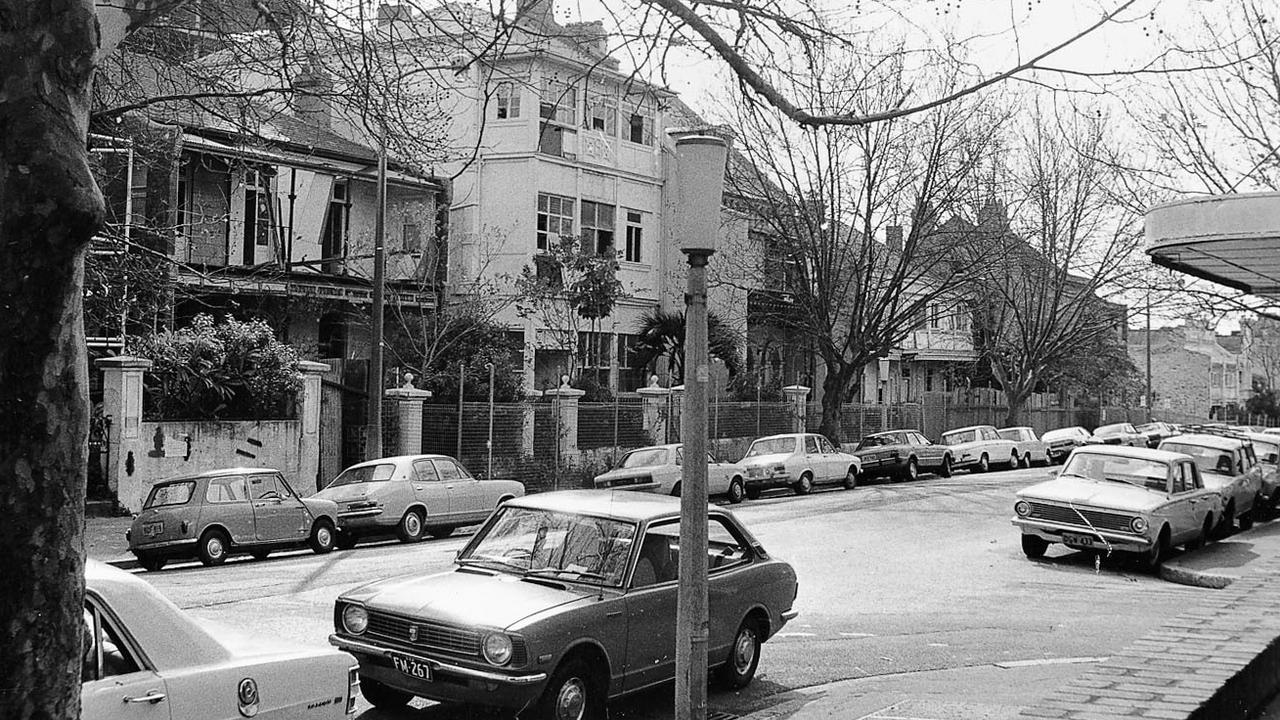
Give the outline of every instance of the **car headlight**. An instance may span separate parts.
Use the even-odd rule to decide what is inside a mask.
[[[482,647],[484,656],[489,663],[499,666],[505,665],[511,660],[513,648],[511,639],[507,635],[500,633],[491,633],[485,636]]]
[[[1130,521],[1130,526],[1134,533],[1142,533],[1147,529],[1148,525],[1147,521],[1141,517],[1135,517]]]
[[[1014,509],[1016,514],[1021,517],[1028,517],[1031,513],[1031,505],[1025,501],[1019,501],[1015,503]]]
[[[357,635],[364,633],[368,626],[368,614],[364,607],[357,605],[349,605],[343,610],[342,617],[343,627],[352,634]]]

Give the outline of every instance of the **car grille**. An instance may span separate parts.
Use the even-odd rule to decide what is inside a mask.
[[[368,635],[393,641],[400,644],[461,657],[479,659],[481,655],[481,633],[474,630],[407,618],[376,611],[369,611]],[[527,652],[522,638],[514,637],[513,642],[513,657],[509,665],[520,666],[527,662]],[[411,629],[416,627],[416,640],[410,640]]]
[[[1032,502],[1029,518],[1044,520],[1057,523],[1097,529],[1128,533],[1132,534],[1130,523],[1133,516],[1119,514],[1083,508],[1075,509],[1067,507],[1036,502]]]

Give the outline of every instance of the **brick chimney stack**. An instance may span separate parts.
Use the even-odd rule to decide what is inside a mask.
[[[886,228],[886,245],[889,251],[894,252],[899,252],[903,251],[904,241],[903,227],[899,225],[891,225]]]
[[[312,127],[326,131],[331,128],[332,110],[328,96],[333,90],[334,85],[331,77],[313,58],[293,80],[294,103],[298,117]]]

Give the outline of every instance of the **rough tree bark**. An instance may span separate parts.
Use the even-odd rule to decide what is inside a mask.
[[[93,0],[50,2],[0,1],[0,227],[0,442],[0,504],[8,516],[0,526],[0,564],[7,581],[0,584],[0,717],[18,720],[62,720],[79,717],[81,629],[84,586],[84,512],[87,454],[87,373],[81,306],[84,251],[103,218],[103,203],[85,159],[91,82],[100,39]]]

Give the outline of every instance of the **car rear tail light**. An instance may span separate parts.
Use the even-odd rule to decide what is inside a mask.
[[[345,712],[349,715],[354,715],[356,707],[356,699],[359,694],[360,682],[358,671],[358,665],[354,665],[349,668],[348,677],[348,692]]]

